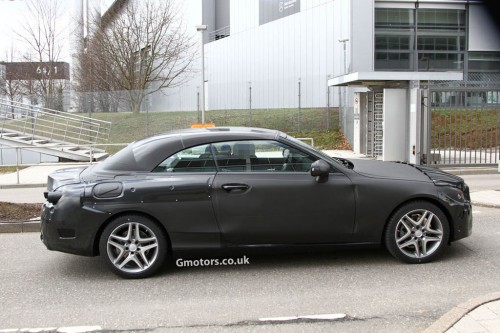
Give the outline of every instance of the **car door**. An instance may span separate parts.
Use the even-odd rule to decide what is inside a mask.
[[[220,247],[220,231],[214,215],[211,196],[213,180],[216,174],[216,165],[208,143],[198,146],[187,148],[170,156],[153,169],[147,176],[145,180],[145,192],[141,196],[141,206],[148,206],[156,218],[164,223],[168,231],[171,244],[174,249],[179,250],[197,248]],[[141,188],[137,188],[135,192],[140,192]]]
[[[352,234],[354,223],[355,209],[353,187],[348,177],[333,169],[327,180],[318,181],[310,175],[310,164],[318,158],[280,142],[271,140],[259,141],[228,142],[219,144],[233,147],[233,151],[228,158],[217,158],[218,170],[213,183],[213,203],[217,221],[223,236],[227,242],[238,244],[311,244],[348,242]]]

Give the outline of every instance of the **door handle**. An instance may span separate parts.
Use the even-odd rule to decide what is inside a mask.
[[[228,192],[235,190],[239,190],[243,191],[248,189],[249,187],[248,185],[244,184],[225,184],[221,186],[222,188],[223,189]]]

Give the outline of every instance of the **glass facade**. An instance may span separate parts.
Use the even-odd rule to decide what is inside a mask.
[[[468,67],[469,71],[478,72],[500,72],[500,53],[496,52],[468,52]]]
[[[464,58],[466,47],[466,16],[464,10],[439,9],[413,9],[377,8],[375,12],[375,70],[404,71],[435,71],[464,70]]]

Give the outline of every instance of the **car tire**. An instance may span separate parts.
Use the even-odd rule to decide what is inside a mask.
[[[100,238],[99,246],[100,254],[107,264],[115,274],[125,278],[143,278],[151,276],[164,264],[167,253],[168,242],[165,234],[161,228],[149,218],[138,215],[125,215],[115,219],[106,226]]]
[[[390,218],[387,225],[384,236],[385,244],[389,252],[395,257],[407,263],[424,263],[433,261],[442,253],[448,243],[450,231],[448,220],[442,210],[434,204],[424,201],[416,201],[404,205],[397,210]]]

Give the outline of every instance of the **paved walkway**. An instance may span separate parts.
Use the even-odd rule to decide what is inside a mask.
[[[422,333],[500,333],[500,292],[486,295],[470,300],[455,307],[426,329]]]
[[[455,307],[423,332],[427,333],[500,333],[500,293],[482,296]],[[48,174],[54,170],[87,164],[48,164],[33,166],[19,171],[19,177],[16,173],[0,174],[0,201],[20,203],[44,203],[43,192],[45,188]],[[500,208],[500,174],[493,174],[490,179],[495,185],[492,189],[485,191],[476,191],[471,186],[471,198],[473,205]],[[324,151],[329,155],[346,158],[364,158],[364,156],[355,154],[350,151]],[[18,231],[38,229],[20,227]]]

